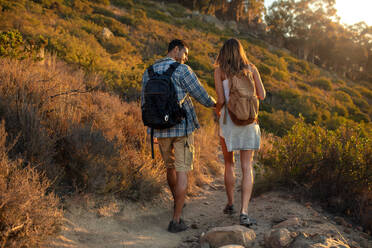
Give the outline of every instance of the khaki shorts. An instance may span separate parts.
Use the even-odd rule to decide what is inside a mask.
[[[195,150],[194,145],[194,138],[192,133],[187,138],[186,136],[180,137],[162,138],[158,138],[158,141],[162,157],[167,168],[174,168],[178,171],[189,171],[193,169],[192,162],[193,164],[194,150]]]

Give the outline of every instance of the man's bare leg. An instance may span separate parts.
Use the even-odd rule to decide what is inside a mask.
[[[175,206],[173,218],[173,221],[179,222],[181,216],[186,194],[187,188],[188,179],[187,178],[187,172],[176,172],[177,182],[176,181],[175,198]]]
[[[176,187],[177,181],[177,177],[175,168],[167,168],[167,181],[172,194],[174,203],[175,203],[176,198],[175,197]]]

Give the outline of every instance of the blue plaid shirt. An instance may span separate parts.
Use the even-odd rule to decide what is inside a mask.
[[[206,91],[199,81],[197,77],[190,67],[184,64],[180,64],[172,75],[171,79],[175,86],[178,100],[180,101],[185,98],[186,94],[190,94],[186,98],[183,104],[185,111],[186,109],[187,123],[187,134],[191,134],[196,129],[200,127],[190,96],[191,96],[204,106],[209,107],[214,107],[215,101]],[[186,123],[185,118],[182,122],[168,129],[154,129],[154,137],[162,138],[171,137],[177,137],[186,136],[185,131]],[[160,74],[164,73],[175,60],[169,57],[167,57],[157,61],[153,66],[155,72]],[[142,80],[141,106],[144,104],[144,89],[149,78],[147,70],[144,73]]]

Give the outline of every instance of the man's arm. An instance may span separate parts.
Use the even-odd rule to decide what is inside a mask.
[[[195,99],[200,103],[205,106],[208,107],[215,107],[216,103],[215,99],[209,95],[199,81],[196,75],[189,66],[185,65],[183,65],[180,80],[185,90]]]

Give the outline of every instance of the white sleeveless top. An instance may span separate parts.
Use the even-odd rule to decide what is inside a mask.
[[[219,124],[220,126],[219,135],[226,140],[225,141],[227,148],[229,152],[236,150],[258,150],[260,146],[260,140],[261,134],[259,125],[257,123],[253,123],[245,126],[238,126],[233,123],[227,111],[226,122],[224,125],[223,121],[225,113],[225,104],[221,110],[221,115],[219,119]],[[229,97],[229,83],[228,79],[224,79],[222,83],[225,96],[225,103],[226,105],[228,101]]]

